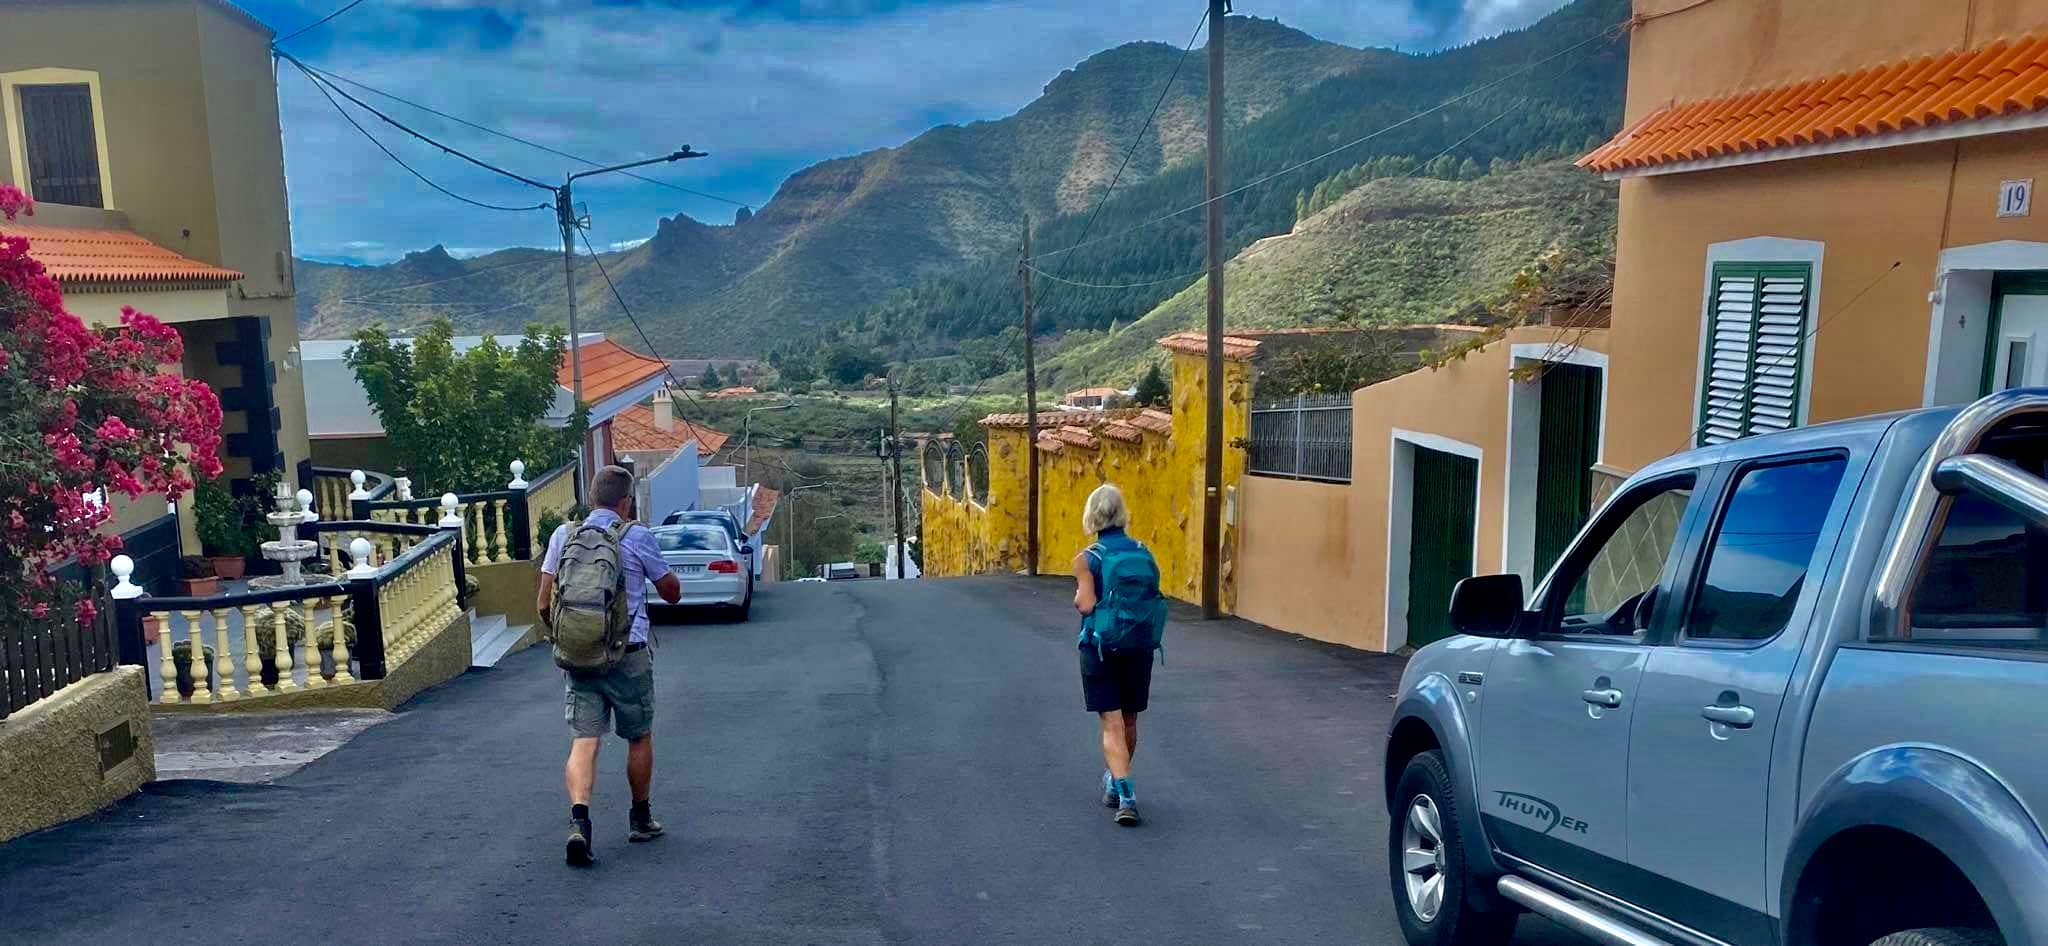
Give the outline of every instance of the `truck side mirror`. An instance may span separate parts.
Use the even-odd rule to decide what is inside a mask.
[[[1525,599],[1521,576],[1514,574],[1469,577],[1462,580],[1455,586],[1450,600],[1449,615],[1451,627],[1458,633],[1480,637],[1503,638],[1510,635],[1523,611]]]

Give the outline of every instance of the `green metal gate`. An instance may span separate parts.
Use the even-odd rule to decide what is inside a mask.
[[[1478,463],[1476,459],[1419,447],[1414,448],[1408,590],[1407,643],[1416,648],[1450,635],[1448,608],[1453,587],[1461,580],[1473,574]]]
[[[1601,405],[1601,377],[1599,369],[1584,366],[1560,364],[1549,366],[1542,377],[1534,543],[1534,575],[1542,576],[1565,550],[1588,519],[1593,492],[1592,468],[1597,461]]]

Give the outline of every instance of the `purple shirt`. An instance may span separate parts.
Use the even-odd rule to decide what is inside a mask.
[[[645,603],[650,583],[671,571],[660,553],[658,542],[649,529],[637,523],[628,527],[621,539],[621,558],[624,571],[628,607],[634,617],[628,641],[635,643],[648,643],[650,623]],[[574,523],[564,523],[551,536],[541,567],[543,573],[552,576],[557,573],[564,545]],[[596,509],[582,523],[599,527],[608,527],[619,519],[618,514],[608,509]]]

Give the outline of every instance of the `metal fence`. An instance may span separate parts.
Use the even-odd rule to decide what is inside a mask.
[[[1352,409],[1350,395],[1306,395],[1254,407],[1250,413],[1249,472],[1254,475],[1333,482],[1350,482],[1352,465]]]

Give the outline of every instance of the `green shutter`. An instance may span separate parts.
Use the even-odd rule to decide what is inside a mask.
[[[1599,369],[1575,365],[1561,364],[1547,366],[1541,380],[1541,390],[1534,545],[1534,574],[1541,576],[1560,556],[1587,520],[1592,503],[1592,468],[1597,462],[1601,398]]]
[[[1713,267],[1708,310],[1708,329],[1702,363],[1699,445],[1722,443],[1752,434],[1789,429],[1798,424],[1798,405],[1807,370],[1805,348],[1811,314],[1811,267],[1806,264],[1763,264],[1729,263]]]
[[[1475,459],[1416,446],[1414,450],[1407,615],[1407,643],[1416,648],[1450,635],[1448,611],[1451,594],[1457,582],[1473,574],[1478,463]]]

